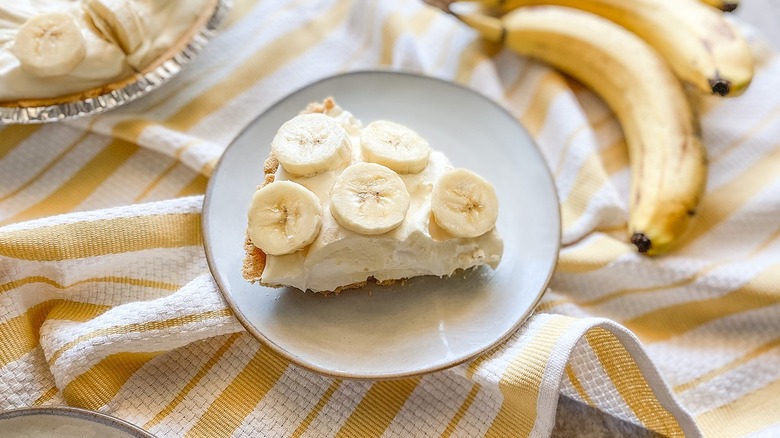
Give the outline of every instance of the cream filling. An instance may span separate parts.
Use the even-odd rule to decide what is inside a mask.
[[[264,284],[296,287],[302,290],[331,291],[339,287],[366,281],[370,276],[380,281],[408,278],[425,275],[450,276],[458,269],[466,269],[481,265],[488,265],[495,269],[503,253],[503,242],[495,227],[484,235],[474,238],[457,238],[450,235],[436,225],[431,213],[431,194],[435,181],[453,166],[442,152],[432,151],[427,167],[418,174],[400,175],[411,196],[410,207],[402,224],[393,230],[377,236],[366,236],[347,230],[338,223],[330,212],[330,188],[344,167],[312,177],[303,178],[290,175],[280,167],[276,174],[276,180],[292,180],[305,186],[318,196],[322,204],[323,222],[320,234],[310,246],[294,253],[280,256],[268,256],[261,280]],[[353,162],[361,161],[359,137],[360,124],[348,113],[336,108],[330,115],[336,117],[351,135]]]
[[[0,3],[0,101],[52,98],[89,90],[123,79],[144,68],[177,42],[196,20],[208,0],[131,0],[139,15],[146,31],[142,45],[131,54],[126,54],[115,44],[106,40],[93,26],[84,11],[85,0],[14,0]],[[39,78],[24,71],[12,50],[16,32],[30,17],[47,12],[62,12],[73,16],[81,29],[86,45],[86,58],[72,71],[65,75],[52,78]]]

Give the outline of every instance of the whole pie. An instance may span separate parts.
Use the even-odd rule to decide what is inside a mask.
[[[124,87],[182,50],[196,33],[203,27],[218,5],[217,0],[14,0],[0,2],[0,106],[13,107],[43,106],[78,101]]]
[[[457,271],[487,265],[495,269],[502,258],[503,242],[495,226],[498,215],[498,198],[492,185],[480,175],[463,168],[454,168],[444,154],[431,148],[428,142],[409,127],[386,120],[373,121],[364,127],[352,114],[343,110],[329,97],[324,102],[313,104],[280,127],[271,144],[271,152],[264,165],[264,180],[255,191],[249,207],[243,274],[246,280],[274,287],[288,286],[316,292],[334,292],[362,286],[369,282],[388,284],[423,275],[450,276]]]

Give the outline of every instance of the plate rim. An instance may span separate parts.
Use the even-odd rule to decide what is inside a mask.
[[[121,418],[111,415],[91,410],[69,406],[42,406],[40,407],[23,407],[0,411],[0,421],[20,417],[42,415],[63,416],[80,419],[91,422],[94,418],[105,422],[97,421],[97,423],[114,429],[133,434],[139,437],[148,438],[158,438],[150,432]]]
[[[522,123],[505,108],[496,101],[474,89],[456,82],[410,71],[385,69],[380,68],[356,70],[326,76],[306,84],[286,94],[272,104],[241,129],[223,151],[214,167],[206,187],[201,214],[201,228],[202,242],[209,271],[220,293],[227,303],[234,316],[249,334],[262,344],[296,365],[318,374],[334,378],[345,378],[357,380],[388,380],[415,377],[451,368],[464,363],[478,356],[489,352],[504,342],[522,326],[533,313],[547,289],[558,264],[562,242],[562,225],[560,201],[552,172],[536,142]],[[553,189],[555,212],[558,219],[557,235],[553,259],[542,286],[526,311],[520,316],[515,324],[493,342],[472,354],[447,361],[441,364],[416,370],[383,374],[358,374],[321,367],[307,362],[283,348],[267,337],[246,319],[228,292],[218,273],[212,252],[212,239],[206,231],[209,225],[207,212],[210,208],[213,189],[216,180],[215,176],[220,168],[227,151],[259,120],[287,99],[326,81],[347,76],[373,74],[394,76],[398,75],[433,81],[459,89],[485,101],[512,119],[528,138],[534,152],[544,165],[543,169]]]

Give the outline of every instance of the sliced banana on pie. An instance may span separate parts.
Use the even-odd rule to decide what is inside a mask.
[[[365,235],[376,235],[390,231],[402,224],[410,205],[410,195],[403,181],[397,173],[387,167],[374,163],[359,162],[346,168],[335,182],[331,190],[331,212],[338,222],[346,229]]]
[[[319,233],[322,222],[322,208],[318,197],[308,189],[301,185],[290,181],[278,181],[269,184],[258,190],[253,195],[248,214],[248,235],[253,244],[269,255],[282,255],[295,252],[312,243]]]
[[[81,31],[73,18],[69,15],[62,13],[47,13],[32,17],[23,24],[15,36],[13,52],[18,59],[23,69],[33,75],[40,77],[50,77],[63,75],[68,73],[77,67],[86,56],[86,45]]]
[[[130,54],[140,47],[144,40],[145,27],[140,15],[130,0],[86,0],[85,9],[95,25],[108,40],[117,44],[125,54]]]
[[[383,165],[401,174],[419,173],[426,167],[431,149],[427,141],[414,131],[406,126],[392,122],[381,120],[370,123],[361,133],[361,150],[364,160]]]
[[[446,172],[439,178],[434,186],[431,199],[431,209],[437,225],[454,236],[468,238],[481,236],[494,228],[498,215],[498,200],[495,190],[492,185],[479,175],[466,169],[459,168]]]
[[[333,118],[319,113],[299,115],[282,125],[271,143],[272,152],[285,171],[297,176],[313,176],[323,172],[335,169],[348,163],[351,157],[351,143],[347,133]]]
[[[290,286],[306,291],[326,292],[357,288],[372,282],[386,285],[425,275],[444,277],[479,266],[498,267],[505,246],[496,228],[498,200],[492,185],[471,171],[455,168],[441,151],[432,150],[427,141],[405,126],[386,121],[373,122],[362,129],[352,114],[339,108],[330,98],[321,103],[309,105],[304,112],[282,126],[274,139],[270,155],[263,166],[265,186],[257,191],[250,207],[249,240],[244,242],[245,257],[242,272],[246,280],[269,286]],[[279,187],[276,198],[265,194],[268,188]],[[361,147],[352,153],[351,144]]]

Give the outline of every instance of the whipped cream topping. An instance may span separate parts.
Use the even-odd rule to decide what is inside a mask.
[[[93,24],[85,11],[86,0],[16,0],[0,2],[0,102],[30,99],[52,98],[85,91],[123,79],[144,68],[177,42],[196,20],[208,0],[130,0],[134,8],[138,13],[145,30],[141,46],[131,53],[126,55],[118,45],[105,39]],[[46,78],[37,77],[23,70],[12,49],[17,31],[27,20],[37,15],[51,12],[60,12],[73,16],[82,33],[86,46],[86,56],[78,66],[66,75]]]
[[[311,177],[296,177],[284,171],[280,166],[276,174],[276,180],[290,180],[302,184],[318,196],[322,205],[322,228],[316,240],[308,247],[294,253],[280,256],[268,256],[261,280],[264,284],[292,286],[302,290],[331,291],[339,287],[365,281],[371,276],[380,281],[415,277],[424,275],[449,276],[459,269],[465,269],[480,265],[488,265],[495,269],[503,253],[503,241],[495,228],[477,238],[455,238],[437,226],[431,214],[431,195],[434,184],[441,175],[453,167],[445,155],[437,151],[432,151],[426,168],[418,174],[400,174],[412,199],[405,219],[397,228],[381,235],[367,236],[350,231],[341,226],[330,212],[330,188],[346,166]],[[349,113],[336,107],[325,114],[335,117],[351,137],[352,149],[352,163],[362,161],[360,151],[360,123]]]

